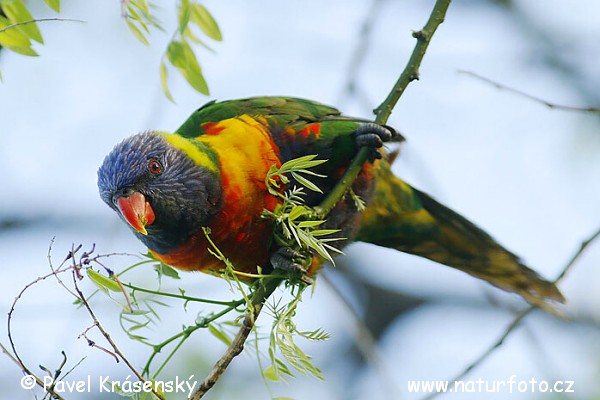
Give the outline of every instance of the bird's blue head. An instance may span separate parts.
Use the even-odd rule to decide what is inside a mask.
[[[207,224],[220,208],[221,188],[219,176],[215,172],[195,163],[184,151],[176,147],[167,140],[167,134],[151,131],[132,136],[119,143],[106,157],[98,171],[98,186],[102,200],[119,214],[131,227],[138,238],[153,251],[164,254],[178,247]]]

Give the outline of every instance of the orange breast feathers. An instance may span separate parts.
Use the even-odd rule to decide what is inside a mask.
[[[278,203],[278,199],[269,193],[265,184],[266,175],[272,165],[279,167],[281,163],[278,154],[278,149],[265,126],[247,115],[203,125],[205,134],[195,139],[209,146],[218,156],[220,177],[223,190],[222,195],[222,208],[209,225],[211,232],[211,238],[219,249],[233,264],[236,269],[245,272],[255,272],[257,265],[265,266],[270,256],[268,247],[272,233],[272,224],[259,216],[264,209],[273,210]],[[185,244],[169,254],[159,256],[163,261],[182,269],[208,272],[221,270],[226,266],[207,251],[209,244],[201,230]]]

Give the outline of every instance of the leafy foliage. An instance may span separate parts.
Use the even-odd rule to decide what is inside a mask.
[[[143,375],[150,380],[155,380],[173,358],[185,342],[196,330],[205,329],[226,346],[230,345],[235,332],[240,326],[240,321],[251,305],[249,300],[263,279],[279,279],[265,274],[248,287],[235,278],[235,272],[224,276],[233,282],[232,289],[241,295],[240,299],[226,302],[188,296],[183,289],[176,293],[148,289],[121,281],[124,274],[141,265],[152,263],[158,276],[179,280],[178,275],[171,275],[169,267],[150,258],[125,269],[119,275],[110,273],[106,276],[90,267],[86,268],[87,275],[100,291],[122,306],[119,316],[120,326],[130,340],[134,340],[150,347],[152,351],[143,368]],[[294,376],[294,371],[324,379],[321,370],[312,364],[311,357],[294,341],[298,337],[311,341],[324,341],[330,336],[320,328],[312,331],[300,331],[294,321],[298,304],[302,301],[302,293],[307,286],[302,284],[290,285],[292,300],[286,303],[280,299],[267,306],[273,321],[269,335],[268,358],[271,364],[262,371],[264,377],[272,381],[284,381]],[[175,299],[183,304],[184,310],[188,302],[217,304],[222,307],[220,312],[198,313],[193,324],[183,326],[178,332],[158,343],[152,342],[144,332],[160,323],[161,308],[173,307],[163,300],[168,298]],[[168,346],[172,347],[158,367],[152,368],[155,359]],[[115,297],[119,291],[126,302],[120,301]],[[233,319],[223,320],[226,314],[234,313]],[[223,254],[215,249],[215,255],[220,258]],[[261,341],[257,335],[256,349]],[[256,350],[260,365],[260,353]]]
[[[305,176],[325,177],[309,169],[327,162],[327,160],[316,160],[316,155],[306,155],[286,162],[279,167],[271,166],[265,181],[267,187],[270,193],[282,199],[282,203],[276,207],[274,211],[263,210],[263,218],[271,219],[275,222],[274,239],[278,245],[298,248],[306,252],[313,251],[334,264],[332,253],[342,253],[341,251],[327,243],[343,239],[338,237],[325,237],[340,231],[332,229],[317,229],[326,221],[318,218],[313,209],[305,205],[304,198],[305,193],[303,188],[295,187],[282,193],[282,185],[287,185],[291,182],[287,175],[289,175],[306,188],[313,191],[322,192],[319,188]]]
[[[289,377],[294,376],[288,365],[292,367],[299,372],[312,375],[321,380],[324,380],[321,370],[312,364],[311,357],[304,352],[295,342],[295,336],[299,336],[305,339],[313,341],[322,341],[328,339],[329,335],[320,328],[312,331],[299,331],[296,326],[293,319],[296,314],[297,305],[301,300],[302,293],[306,286],[300,286],[296,295],[291,302],[282,306],[279,302],[270,306],[270,311],[274,319],[273,325],[270,333],[268,354],[271,362],[271,365],[263,371],[263,375],[270,380],[285,380]],[[283,356],[283,360],[278,357],[278,352]]]
[[[34,41],[43,44],[43,38],[39,29],[33,17],[22,0],[0,0],[0,6],[5,16],[0,15],[0,46],[19,54],[27,56],[38,56],[38,54],[32,47]],[[45,2],[57,12],[60,8],[60,0],[49,0]]]
[[[142,43],[149,46],[149,42],[146,36],[150,33],[150,27],[161,29],[160,23],[156,17],[154,17],[150,10],[150,4],[145,0],[135,0],[131,1],[123,2],[125,8],[123,11],[123,16],[124,16],[128,27],[135,37]]]
[[[178,5],[178,21],[177,28],[174,32],[160,63],[160,80],[163,91],[169,100],[174,101],[168,82],[168,69],[169,65],[179,72],[193,89],[208,96],[209,90],[197,57],[193,49],[193,45],[200,45],[211,51],[213,50],[207,45],[203,36],[214,41],[222,41],[222,34],[216,21],[204,5],[192,0],[181,0]],[[160,22],[152,13],[153,5],[147,0],[132,0],[127,2],[124,14],[129,28],[135,37],[143,44],[149,45],[148,37],[152,28],[162,30]]]
[[[209,89],[194,49],[197,44],[213,52],[213,49],[207,44],[208,40],[218,42],[223,40],[222,34],[215,19],[205,6],[195,0],[180,0],[177,5],[177,27],[170,40],[160,62],[159,74],[161,86],[166,97],[173,101],[174,99],[169,88],[169,67],[175,68],[193,89],[205,95],[209,95]],[[31,14],[22,0],[0,0],[0,6],[6,17],[0,15],[0,46],[19,54],[27,56],[39,56],[33,48],[33,42],[43,43],[43,38],[37,23],[41,20],[36,20]],[[146,46],[150,45],[149,37],[153,29],[160,31],[164,30],[160,21],[155,14],[156,6],[149,0],[123,0],[121,12],[129,29],[135,38]],[[60,12],[60,0],[44,0],[46,4],[56,12]]]

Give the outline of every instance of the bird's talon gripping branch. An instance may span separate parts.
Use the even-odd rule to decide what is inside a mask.
[[[301,281],[309,285],[315,281],[308,275],[308,267],[311,261],[311,257],[289,247],[280,247],[271,257],[271,263],[274,269],[278,269],[295,275],[299,275]]]
[[[369,157],[370,162],[372,162],[376,159],[382,159],[382,154],[380,150],[384,143],[394,140],[402,140],[402,137],[397,132],[390,128],[373,123],[364,123],[357,128],[354,134],[356,145],[360,147],[367,147],[371,149],[371,153]]]

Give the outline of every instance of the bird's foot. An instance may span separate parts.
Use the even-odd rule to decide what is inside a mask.
[[[313,258],[307,253],[300,252],[288,247],[280,247],[271,257],[271,263],[274,268],[284,271],[294,276],[298,276],[303,283],[310,285],[315,281],[308,275],[308,268]]]
[[[368,147],[370,150],[369,160],[373,163],[375,159],[382,159],[382,154],[380,150],[384,143],[394,140],[402,140],[400,134],[390,128],[374,123],[364,123],[356,129],[354,135],[357,146],[362,147]]]

